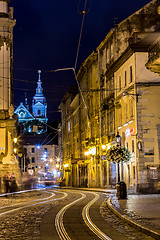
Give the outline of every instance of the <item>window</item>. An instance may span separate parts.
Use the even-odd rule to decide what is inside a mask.
[[[106,56],[106,60],[108,64],[109,61],[109,49],[107,49]]]
[[[36,158],[32,157],[32,163],[35,163],[35,159]]]
[[[119,91],[121,91],[121,76],[119,76]]]
[[[126,148],[128,149],[128,141],[126,144]]]
[[[32,153],[35,153],[35,148],[32,148]]]
[[[130,116],[132,119],[133,115],[133,100],[130,100]]]
[[[119,117],[118,115],[119,122],[119,126],[123,125],[122,124],[122,109],[120,107],[119,112]]]
[[[124,84],[126,88],[127,85],[127,71],[125,71],[125,75]]]
[[[47,148],[44,148],[44,151],[47,152]]]
[[[134,140],[132,140],[132,153],[134,153]]]
[[[130,84],[133,80],[133,75],[132,66],[130,66]]]
[[[111,59],[113,59],[113,43],[111,46]]]
[[[37,112],[39,116],[41,114],[41,110],[39,110]]]
[[[133,179],[135,179],[136,175],[136,170],[134,165],[133,167]]]
[[[125,105],[125,121],[127,121],[128,113],[128,108],[126,103]]]
[[[68,132],[72,131],[71,130],[70,121],[68,121]]]

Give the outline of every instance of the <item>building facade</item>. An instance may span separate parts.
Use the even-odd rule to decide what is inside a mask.
[[[121,145],[129,149],[131,156],[130,162],[126,164],[121,163],[120,170],[120,178],[127,183],[127,188],[142,192],[155,192],[159,191],[160,174],[159,142],[159,127],[160,111],[158,107],[159,77],[154,71],[147,70],[148,54],[148,50],[153,43],[159,36],[159,27],[160,20],[158,12],[160,1],[152,0],[152,1],[120,23],[116,23],[97,48],[85,61],[81,66],[77,75],[81,92],[74,95],[67,93],[63,99],[60,108],[62,111],[62,154],[64,173],[67,185],[95,187],[114,187],[117,182],[117,165],[106,160],[106,152],[111,146],[115,145],[115,136],[119,133],[121,137]]]
[[[24,145],[24,147],[26,150],[26,155],[29,159],[29,163],[27,169],[27,171],[30,175],[35,176],[40,176],[46,174],[47,172],[51,172],[54,176],[54,177],[57,178],[60,176],[59,172],[60,168],[59,149],[57,145],[52,144],[44,145],[37,144],[31,145],[33,144],[26,144],[28,145]]]
[[[15,25],[15,21],[13,18],[13,8],[9,6],[10,0],[2,0],[0,3],[0,57],[1,61],[0,76],[0,191],[4,189],[4,185],[3,178],[6,174],[10,174],[10,176],[13,172],[17,180],[19,183],[20,177],[20,173],[17,160],[14,154],[14,139],[17,135],[17,120],[14,115],[13,98],[13,28]]]

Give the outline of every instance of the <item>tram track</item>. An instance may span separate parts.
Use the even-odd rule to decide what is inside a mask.
[[[65,213],[68,208],[72,206],[86,197],[86,195],[82,193],[79,193],[82,195],[81,198],[79,198],[76,200],[63,207],[58,213],[56,216],[55,221],[55,226],[58,234],[61,240],[71,240],[71,239],[66,231],[64,227],[63,220],[64,213]]]
[[[43,192],[51,194],[49,197],[47,197],[39,199],[35,199],[28,202],[29,201],[25,202],[17,203],[12,205],[8,205],[6,206],[0,207],[0,216],[15,212],[16,211],[17,211],[27,208],[32,207],[36,205],[39,205],[55,201],[64,199],[65,198],[69,195],[68,194],[63,192],[58,191],[58,193],[64,194],[62,195],[64,196],[57,198],[55,198],[54,199],[53,197],[57,194],[53,193],[55,192],[57,191],[52,192],[46,191],[41,191]],[[9,208],[13,208],[7,211],[5,210]],[[53,198],[53,199],[52,199],[50,198]],[[33,203],[34,202],[36,203]],[[32,203],[34,204],[31,204]],[[24,206],[21,206],[22,205]]]
[[[89,214],[89,210],[92,205],[97,201],[98,201],[99,197],[99,194],[95,193],[91,193],[95,195],[95,198],[88,203],[83,209],[82,214],[83,219],[85,223],[89,228],[89,229],[97,235],[100,239],[105,240],[111,240],[111,238],[109,237],[98,228],[92,221]]]
[[[104,240],[112,240],[112,239],[100,230],[92,221],[89,214],[89,210],[92,205],[99,199],[99,194],[95,193],[89,193],[95,195],[94,199],[93,199],[83,207],[82,214],[82,215],[84,222],[86,225],[99,239]],[[65,206],[62,208],[61,209],[56,216],[55,220],[55,224],[58,235],[61,240],[70,240],[72,239],[67,232],[67,231],[64,226],[63,219],[64,215],[67,210],[78,202],[82,200],[87,197],[87,195],[83,193],[78,193],[82,195],[81,197]]]

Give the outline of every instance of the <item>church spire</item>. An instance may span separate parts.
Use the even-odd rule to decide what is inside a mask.
[[[40,118],[42,120],[46,122],[47,120],[47,105],[45,96],[43,95],[43,91],[41,79],[41,70],[38,70],[38,79],[37,84],[36,93],[33,98],[32,103],[32,112],[34,117],[36,118]]]
[[[34,96],[43,96],[43,89],[41,85],[42,84],[41,79],[41,70],[38,70],[39,77],[38,78],[37,86],[36,91],[36,95]]]

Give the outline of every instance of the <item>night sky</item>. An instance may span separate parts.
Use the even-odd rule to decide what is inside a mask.
[[[38,75],[37,71],[41,68],[42,72],[41,77],[44,94],[47,100],[48,108],[48,117],[50,122],[54,119],[59,119],[58,107],[64,94],[70,85],[77,85],[72,71],[65,71],[54,73],[51,70],[68,67],[74,67],[76,56],[82,19],[82,14],[80,14],[84,6],[85,0],[42,0],[11,0],[10,6],[14,6],[14,19],[16,19],[16,25],[14,28],[14,105],[18,106],[20,102],[24,102],[24,96],[26,91],[28,97],[28,101],[31,111],[31,103],[37,85]],[[149,0],[136,0],[132,1],[126,0],[87,0],[87,13],[84,20],[84,24],[76,72],[82,63],[93,50],[97,47],[107,34],[110,29],[113,28],[115,17],[120,22],[124,19],[149,2]]]

